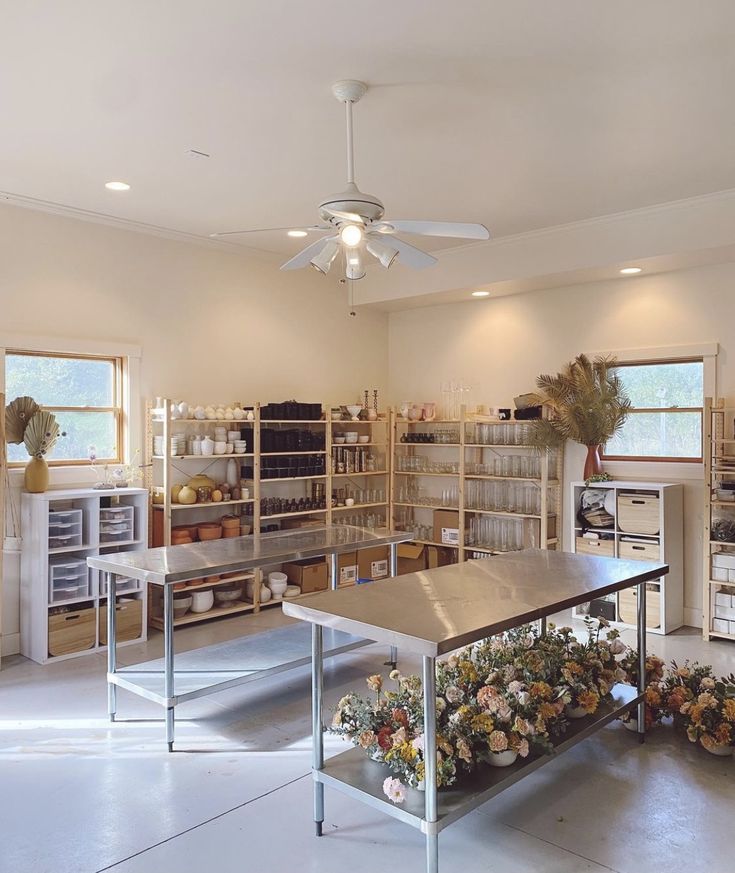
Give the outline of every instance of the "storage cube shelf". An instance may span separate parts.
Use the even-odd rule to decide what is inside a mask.
[[[139,487],[112,490],[70,489],[22,495],[21,612],[21,653],[39,663],[73,657],[106,648],[106,626],[102,618],[106,611],[107,591],[101,588],[99,574],[87,567],[86,558],[101,551],[133,550],[147,547],[148,491]],[[118,584],[116,606],[119,615],[124,616],[125,640],[139,641],[146,639],[145,620],[146,606],[140,584],[134,579],[121,579]]]
[[[683,625],[683,523],[682,486],[677,484],[644,482],[613,481],[593,483],[589,487],[583,482],[571,483],[571,540],[572,552],[631,560],[663,562],[670,566],[669,575],[646,585],[646,625],[649,632],[667,634]],[[635,628],[637,620],[637,589],[629,589],[574,609],[573,613],[577,618],[588,614],[601,616],[618,625]],[[608,527],[594,527],[580,519],[581,495],[588,490],[599,490],[605,494],[604,511],[612,517]]]

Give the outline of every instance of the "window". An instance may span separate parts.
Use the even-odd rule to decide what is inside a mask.
[[[19,396],[29,395],[45,409],[55,414],[61,429],[67,435],[58,440],[48,459],[50,464],[60,465],[87,462],[90,446],[94,445],[99,462],[120,462],[122,455],[122,387],[123,358],[115,357],[52,354],[7,350],[5,357],[5,377],[7,402]],[[28,456],[23,444],[8,446],[8,463],[26,462]]]
[[[622,364],[615,368],[632,403],[631,414],[621,430],[604,448],[605,459],[622,460],[677,461],[702,462],[702,421],[704,397],[704,362],[699,359]]]

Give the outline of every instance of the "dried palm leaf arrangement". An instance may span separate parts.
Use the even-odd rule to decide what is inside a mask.
[[[15,399],[7,406],[5,411],[6,421],[6,439],[8,443],[19,444],[23,442],[25,430],[29,422],[36,412],[40,411],[40,407],[30,396],[22,396]]]
[[[49,453],[56,443],[61,433],[56,417],[52,413],[39,409],[31,418],[24,432],[23,439],[26,449],[31,457],[44,458]]]

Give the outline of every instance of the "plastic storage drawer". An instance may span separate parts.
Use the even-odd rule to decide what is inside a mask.
[[[70,559],[66,561],[50,561],[49,566],[49,602],[54,604],[89,596],[89,574],[85,560]]]

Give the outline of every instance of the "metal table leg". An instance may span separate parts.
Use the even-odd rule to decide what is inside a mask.
[[[398,575],[397,571],[398,567],[397,558],[397,544],[392,542],[389,546],[390,556],[390,575],[394,578]],[[396,646],[390,646],[389,664],[394,670],[397,667],[398,651]]]
[[[338,556],[335,552],[330,555],[330,585],[332,590],[337,590],[339,583],[338,572],[339,574],[338,565]]]
[[[174,636],[173,585],[164,585],[163,598],[164,638],[164,694],[168,701],[166,711],[166,739],[169,753],[173,751],[174,735],[174,706],[171,702],[175,695],[174,680]]]
[[[324,818],[324,785],[316,780],[316,771],[322,770],[324,761],[323,736],[323,634],[321,625],[312,624],[312,763],[314,783],[314,816],[316,835],[321,837]]]
[[[423,656],[423,665],[424,751],[425,775],[425,822],[430,823],[436,822],[438,805],[436,737],[436,703],[435,658]],[[438,834],[426,833],[426,873],[438,873]]]
[[[108,714],[111,722],[115,721],[117,702],[117,687],[110,679],[116,672],[116,612],[115,608],[116,596],[116,575],[108,571],[103,571],[102,580],[106,583],[105,587],[107,591],[107,634],[108,686]]]
[[[547,617],[545,616],[540,619],[539,626],[541,637],[546,636],[547,630]]]
[[[638,692],[644,694],[646,687],[646,582],[638,584],[637,611],[637,639],[639,658],[639,671]],[[645,699],[638,704],[638,712],[637,717],[639,742],[643,743],[645,739]]]

